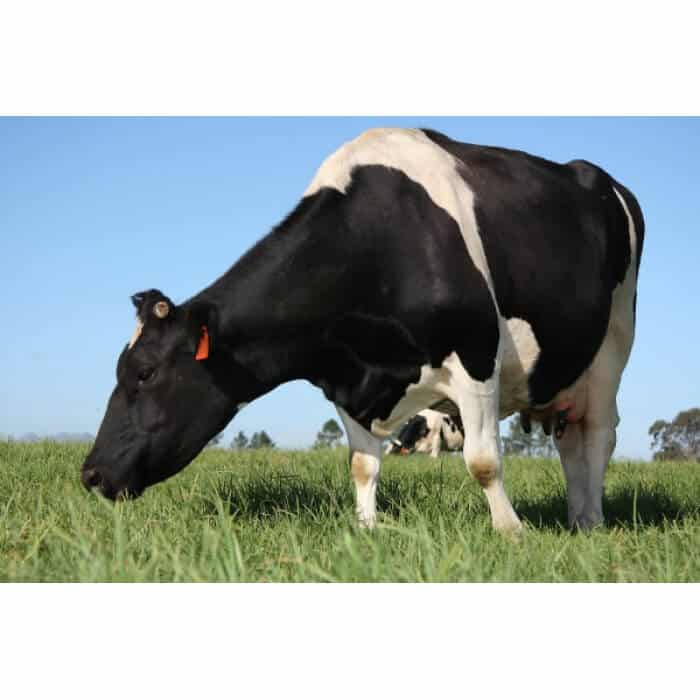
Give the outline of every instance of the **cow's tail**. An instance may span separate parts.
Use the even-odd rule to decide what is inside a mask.
[[[614,186],[623,198],[628,209],[633,222],[636,236],[636,269],[638,277],[644,241],[645,231],[645,223],[641,208],[636,198],[625,186],[614,180],[613,179]]]

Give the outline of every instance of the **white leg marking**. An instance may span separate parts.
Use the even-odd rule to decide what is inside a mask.
[[[380,468],[382,440],[374,436],[366,430],[347,414],[341,407],[336,405],[336,408],[345,428],[348,438],[351,470],[356,489],[356,509],[360,525],[369,528],[373,528],[376,521],[376,491]]]
[[[431,443],[430,452],[431,457],[438,458],[440,454],[441,440],[441,434],[439,430],[433,432]]]
[[[481,484],[489,505],[493,526],[496,530],[518,533],[522,530],[522,525],[511,504],[503,486],[503,468],[500,456],[500,442],[498,421],[499,413],[499,382],[500,358],[496,363],[496,367],[493,377],[483,382],[474,381],[464,368],[457,355],[453,354],[448,358],[450,362],[451,380],[449,389],[450,397],[459,408],[465,432],[463,452],[466,465],[472,476]]]
[[[313,194],[323,187],[332,187],[344,193],[352,178],[353,167],[368,165],[381,165],[400,170],[409,178],[423,187],[435,204],[449,213],[459,226],[471,259],[484,278],[495,301],[491,277],[481,239],[478,233],[474,205],[474,194],[460,175],[458,171],[460,165],[457,160],[418,129],[392,128],[375,128],[364,132],[354,140],[344,144],[325,160],[304,193],[305,197]]]

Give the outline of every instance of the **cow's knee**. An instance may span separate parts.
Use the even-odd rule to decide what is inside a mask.
[[[482,488],[487,489],[493,482],[501,477],[502,471],[500,467],[498,458],[492,455],[485,453],[479,453],[475,454],[467,453],[465,456],[465,462],[468,470],[472,477],[479,483]]]
[[[357,488],[365,488],[371,481],[376,481],[379,471],[379,460],[375,457],[363,453],[358,451],[353,451],[350,458],[351,472]]]
[[[380,460],[377,455],[369,454],[359,451],[351,451],[350,461],[351,471],[355,485],[356,493],[356,508],[359,524],[364,527],[373,528],[376,522],[376,490],[380,467]]]

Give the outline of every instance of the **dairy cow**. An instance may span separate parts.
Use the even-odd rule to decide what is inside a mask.
[[[385,451],[388,454],[403,454],[418,453],[429,454],[434,458],[438,457],[442,448],[451,451],[462,449],[464,443],[463,434],[463,429],[459,421],[459,416],[452,417],[447,414],[429,409],[425,409],[407,422],[401,429],[396,438],[391,438]]]
[[[531,419],[557,422],[557,446],[565,472],[570,526],[588,528],[602,521],[603,475],[614,447],[618,417],[615,395],[633,343],[637,278],[644,236],[643,216],[634,195],[601,168],[582,160],[559,164],[517,151],[457,142],[433,130],[373,129],[341,147],[323,163],[295,209],[216,281],[180,305],[156,289],[134,295],[138,328],[118,359],[117,380],[95,443],[82,468],[83,484],[111,498],[137,494],[181,470],[236,414],[240,407],[289,380],[305,379],[318,386],[335,405],[347,431],[360,522],[373,526],[382,441],[418,411],[430,407],[461,417],[465,430],[463,454],[468,469],[484,490],[495,529],[517,531],[522,527],[504,489],[498,430],[498,419],[521,410]]]

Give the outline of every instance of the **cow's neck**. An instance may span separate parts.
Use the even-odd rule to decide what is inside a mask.
[[[312,206],[311,211],[295,213],[252,248],[221,277],[191,300],[205,301],[216,305],[220,321],[219,336],[220,346],[235,369],[239,383],[235,388],[236,393],[245,392],[244,400],[249,401],[287,381],[312,378],[319,355],[324,350],[324,333],[333,314],[337,312],[337,291],[342,283],[337,275],[320,276],[306,254],[314,211]]]

